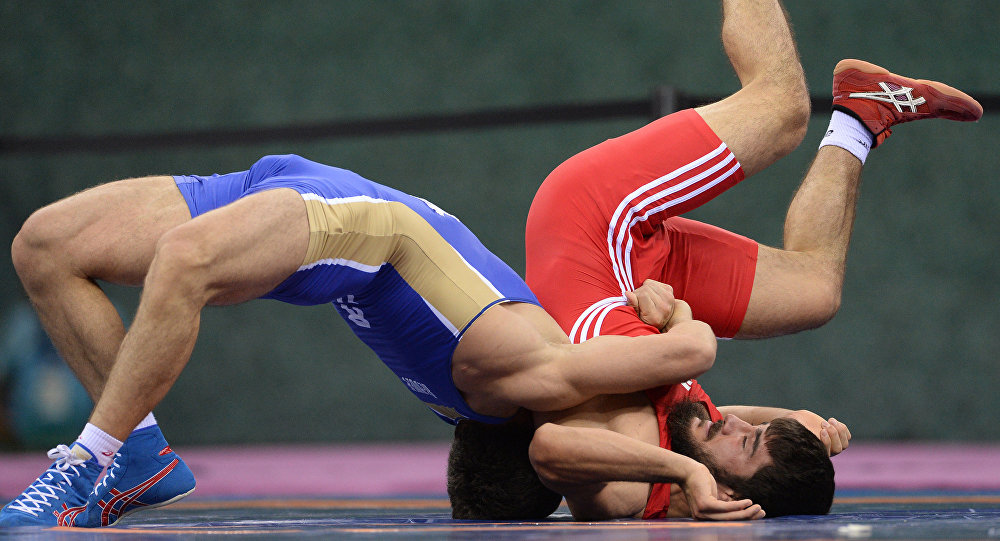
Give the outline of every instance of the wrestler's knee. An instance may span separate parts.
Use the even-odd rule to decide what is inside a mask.
[[[777,75],[773,77],[761,76],[749,83],[735,94],[725,99],[696,109],[710,127],[729,146],[741,163],[747,176],[752,175],[794,150],[803,140],[807,131],[810,112],[810,103],[805,83],[794,76]]]
[[[754,83],[763,87],[760,91],[763,109],[771,116],[773,124],[773,143],[781,154],[786,154],[796,148],[805,137],[811,112],[811,104],[805,79],[792,73],[761,80]]]
[[[827,262],[810,254],[775,249],[762,246],[760,252],[749,304],[743,321],[736,338],[763,338],[783,335],[816,328],[826,324],[838,313],[842,299],[843,267]]]
[[[75,233],[72,227],[66,227],[66,218],[54,204],[35,211],[24,223],[12,242],[11,249],[12,264],[25,286],[30,288],[48,281],[54,274],[69,267]]]
[[[800,323],[804,330],[820,327],[833,319],[840,309],[842,297],[840,281],[831,278],[819,281],[810,290],[808,296],[808,309],[804,311],[805,315]]]
[[[157,241],[152,262],[144,286],[148,290],[169,290],[181,295],[196,297],[205,296],[210,279],[210,270],[216,258],[212,247],[204,238],[186,228],[178,227],[167,232]]]

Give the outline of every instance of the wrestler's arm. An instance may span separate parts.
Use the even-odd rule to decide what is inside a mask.
[[[827,420],[808,410],[791,410],[782,408],[738,405],[717,407],[723,416],[731,414],[753,425],[769,422],[776,418],[783,417],[791,417],[798,421],[819,437],[831,456],[838,454],[848,447],[851,437],[850,429],[843,423],[832,417]]]
[[[610,430],[545,423],[537,429],[529,449],[529,456],[541,480],[551,489],[564,495],[575,518],[582,520],[598,520],[641,516],[649,495],[649,483],[675,483],[682,487],[694,518],[714,520],[738,520],[763,518],[763,511],[749,500],[725,501],[719,499],[716,482],[705,466],[687,457]]]
[[[665,333],[634,337],[622,336],[599,336],[579,344],[569,344],[566,336],[548,314],[538,306],[524,303],[512,303],[488,309],[466,332],[453,355],[453,379],[471,407],[481,413],[489,414],[503,407],[519,406],[534,411],[557,411],[567,409],[598,395],[637,392],[649,388],[683,382],[701,375],[714,364],[717,342],[708,324],[691,319],[677,320]]]
[[[750,424],[755,425],[769,422],[776,418],[786,416],[792,414],[794,410],[782,408],[740,405],[718,406],[719,412],[724,416],[731,414]]]
[[[598,395],[638,392],[650,388],[684,382],[704,374],[714,363],[718,343],[708,324],[690,318],[690,310],[682,300],[677,302],[685,307],[675,309],[675,314],[688,313],[686,319],[671,323],[663,334],[639,336],[624,336],[602,335],[578,344],[565,346],[563,362],[553,363],[548,367],[578,393],[577,403]],[[567,404],[560,408],[545,409],[537,408],[538,412],[566,408],[576,404]]]
[[[571,383],[575,378],[579,387],[594,396],[605,394],[620,394],[635,392],[655,387],[679,383],[699,377],[713,365],[717,348],[717,340],[710,326],[703,322],[693,319],[690,306],[684,301],[674,300],[670,315],[659,333],[640,336],[598,336],[575,346],[577,357],[569,366],[573,369],[565,375]],[[616,366],[608,363],[607,359],[633,359],[634,368],[620,364]],[[581,369],[581,361],[593,363],[593,368]],[[660,356],[657,360],[650,362],[650,356]]]

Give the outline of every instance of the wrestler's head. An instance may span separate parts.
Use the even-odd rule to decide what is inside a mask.
[[[706,465],[720,485],[731,491],[734,499],[748,498],[762,507],[769,517],[796,514],[826,514],[831,507],[834,493],[834,469],[826,450],[817,435],[795,418],[783,417],[761,425],[750,425],[732,415],[716,423],[711,422],[704,405],[694,402],[684,402],[674,406],[667,421],[672,450],[690,457]]]
[[[528,450],[534,431],[530,416],[525,413],[504,425],[492,425],[471,421],[462,421],[457,425],[448,460],[448,491],[452,507],[452,517],[458,519],[521,520],[542,519],[555,512],[563,497],[544,486],[529,461]]]

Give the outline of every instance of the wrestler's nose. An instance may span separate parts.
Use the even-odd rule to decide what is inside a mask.
[[[722,433],[725,434],[740,433],[749,431],[753,429],[753,426],[733,414],[725,415],[724,421],[724,425],[722,429]]]

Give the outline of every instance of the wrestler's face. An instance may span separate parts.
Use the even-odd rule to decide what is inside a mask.
[[[696,418],[691,421],[691,435],[693,440],[714,463],[719,469],[737,477],[746,478],[750,477],[762,467],[771,463],[771,458],[765,444],[768,424],[752,425],[731,414],[717,422]]]
[[[689,402],[676,405],[668,420],[672,450],[690,457],[706,465],[719,482],[725,483],[727,479],[750,477],[760,468],[770,463],[771,458],[764,444],[768,424],[751,425],[734,416],[728,416],[721,421],[713,423],[709,419],[707,411],[702,404]]]

